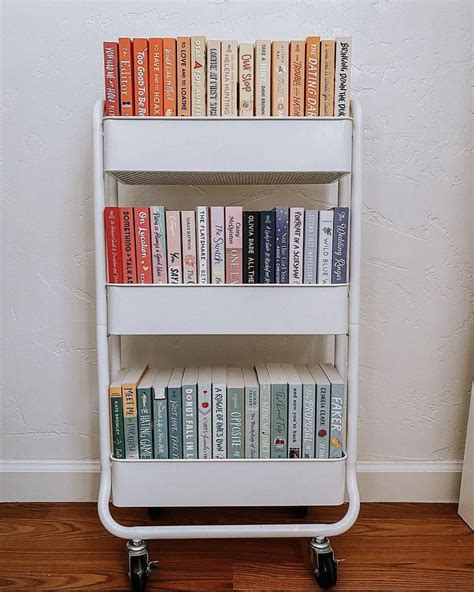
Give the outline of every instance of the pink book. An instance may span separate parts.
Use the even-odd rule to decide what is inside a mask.
[[[137,283],[142,284],[152,284],[152,264],[151,251],[150,228],[150,222],[149,209],[146,207],[134,207],[135,231],[136,254],[137,270]]]
[[[168,282],[171,284],[183,284],[182,273],[182,255],[181,236],[180,211],[166,211],[167,252],[168,270]]]
[[[213,284],[225,284],[225,229],[224,208],[220,206],[212,206],[210,209],[210,221],[211,251],[210,255],[211,263],[211,279]]]
[[[195,211],[181,211],[181,218],[182,249],[183,269],[183,283],[188,284],[197,284],[197,270],[196,247]]]
[[[234,284],[238,284],[242,283],[242,265],[243,261],[242,252],[242,247],[243,243],[242,236],[243,227],[242,222],[243,212],[242,207],[233,206],[225,208],[226,245],[226,283]]]

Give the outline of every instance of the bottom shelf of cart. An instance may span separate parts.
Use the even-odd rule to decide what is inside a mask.
[[[112,458],[112,500],[115,507],[177,507],[248,506],[320,506],[339,505],[344,502],[346,457],[338,459],[276,459],[178,460],[119,460]]]

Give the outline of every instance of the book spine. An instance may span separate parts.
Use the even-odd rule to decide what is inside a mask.
[[[305,107],[304,101],[305,97],[305,41],[292,41],[290,45],[290,102],[290,116],[303,116]]]
[[[316,414],[316,400],[315,385],[308,384],[303,386],[303,401],[302,424],[302,450],[303,458],[314,458],[315,454],[315,436]]]
[[[329,453],[330,405],[330,393],[328,385],[318,385],[316,387],[316,423],[315,446],[315,458],[329,458]]]
[[[153,402],[153,434],[154,454],[154,458],[159,459],[165,459],[169,458],[168,441],[168,406],[166,398],[157,399],[155,398]]]
[[[137,406],[136,388],[132,385],[123,385],[123,404],[124,426],[125,456],[128,459],[139,459],[139,444],[138,429]]]
[[[237,57],[238,51],[237,41],[222,41],[221,48],[222,77],[221,84],[221,114],[225,117],[238,116],[237,92],[238,84],[238,61]]]
[[[207,206],[199,206],[196,208],[197,230],[197,253],[198,275],[198,284],[206,284],[210,283],[209,262],[209,210]]]
[[[271,458],[288,458],[288,392],[286,384],[271,384],[271,422],[270,426],[271,432]]]
[[[222,459],[227,457],[227,431],[226,427],[227,407],[226,387],[222,384],[212,384],[212,437],[212,458]]]
[[[120,116],[119,91],[119,79],[118,44],[115,42],[103,42],[104,69],[105,97],[105,107],[104,116]]]
[[[221,113],[221,99],[220,90],[221,68],[221,41],[210,41],[207,42],[207,116],[212,117],[218,117]]]
[[[210,208],[211,248],[211,278],[213,284],[225,284],[225,230],[224,207],[213,207]]]
[[[290,229],[289,236],[289,283],[296,284],[303,284],[303,268],[304,246],[304,208],[294,207],[296,208],[290,208],[290,220],[289,225]]]
[[[271,116],[271,41],[257,41],[255,45],[255,116]]]
[[[164,79],[163,86],[163,107],[165,116],[177,116],[177,103],[176,98],[177,94],[176,65],[176,39],[172,38],[163,38],[163,75]]]
[[[227,401],[228,408],[227,411],[227,434],[228,458],[244,458],[245,452],[244,425],[244,411],[245,407],[244,398],[244,388],[228,388]]]
[[[135,101],[135,116],[149,116],[149,98],[148,63],[148,39],[138,38],[133,40],[134,83]]]
[[[305,116],[319,116],[320,92],[320,37],[316,36],[311,36],[306,39],[306,78],[305,109]]]
[[[304,284],[315,284],[317,281],[317,256],[318,234],[318,228],[319,218],[317,210],[307,210],[305,213],[304,248]]]
[[[254,115],[254,45],[250,43],[241,43],[239,46],[239,61],[238,65],[239,71],[239,116],[245,116],[249,117]]]
[[[344,398],[344,385],[341,383],[331,383],[331,408],[330,419],[329,458],[342,458],[345,435]]]
[[[120,216],[118,207],[105,207],[104,211],[107,261],[107,283],[123,283],[122,257],[121,250],[120,225]]]
[[[333,211],[328,211],[324,210],[319,212],[319,230],[318,234],[319,238],[318,243],[318,284],[331,284],[332,268],[332,257],[333,235],[333,219],[334,215]]]
[[[134,224],[133,208],[120,207],[119,209],[120,217],[120,225],[121,245],[122,259],[123,283],[133,284],[137,282],[136,253],[135,243]]]
[[[119,73],[120,95],[120,112],[121,116],[134,116],[133,70],[132,66],[133,62],[132,45],[130,38],[119,38]]]
[[[225,257],[226,265],[226,283],[231,284],[241,284],[243,280],[242,249],[243,244],[242,217],[243,215],[242,208],[237,206],[225,207],[226,223],[226,253]]]
[[[168,282],[171,284],[179,284],[183,283],[182,272],[182,257],[181,236],[180,215],[180,211],[166,211],[166,224],[167,246],[168,278]]]
[[[301,384],[292,384],[288,386],[289,411],[288,424],[288,458],[302,458],[302,415],[303,409],[302,392],[302,388]]]
[[[286,41],[272,41],[272,116],[288,116],[289,74],[289,43]]]
[[[183,283],[188,284],[197,284],[196,239],[195,211],[193,211],[181,211],[182,235],[182,248],[183,270]]]
[[[247,284],[255,284],[259,282],[259,261],[258,257],[259,253],[259,212],[253,211],[249,212],[243,212],[243,282]]]
[[[259,458],[259,391],[258,387],[246,387],[245,408],[245,458]]]
[[[149,111],[151,116],[163,116],[164,112],[163,85],[163,38],[149,38]]]
[[[199,458],[208,459],[212,458],[212,384],[198,385],[198,454]]]
[[[168,416],[169,454],[169,458],[174,459],[179,459],[183,458],[182,418],[181,387],[168,387]]]
[[[137,267],[137,283],[142,284],[150,284],[153,282],[152,271],[151,243],[150,232],[150,221],[149,208],[137,207],[134,208],[135,230],[136,255]]]
[[[162,284],[167,283],[167,258],[166,229],[165,208],[161,206],[150,206],[151,239],[153,276],[153,283],[158,284]]]
[[[321,50],[320,62],[321,66],[320,77],[320,116],[334,116],[334,94],[335,72],[335,42],[332,40],[322,40],[320,52]]]
[[[288,207],[275,207],[275,215],[275,279],[276,283],[287,284],[289,280],[289,271],[288,266],[289,262],[288,253],[288,236],[289,216]]]
[[[198,458],[198,445],[197,406],[197,389],[196,385],[187,385],[182,387],[183,407],[182,415],[183,427],[183,458]]]
[[[342,284],[347,282],[348,259],[349,221],[349,207],[336,207],[334,210],[333,235],[332,264],[332,273],[331,282],[334,284]]]
[[[267,284],[271,284],[275,283],[275,211],[262,211],[260,215],[259,242],[259,283]]]
[[[178,116],[191,116],[191,41],[190,37],[177,37],[177,54],[178,70],[177,79],[178,95],[177,99],[178,111]]]
[[[191,39],[191,61],[192,115],[202,117],[206,115],[206,38],[203,36],[193,36]]]
[[[335,76],[335,98],[334,115],[338,117],[349,117],[350,97],[351,65],[352,41],[351,37],[338,37],[336,40],[336,53]]]
[[[123,405],[122,396],[122,389],[121,386],[116,388],[109,386],[110,417],[111,425],[111,434],[112,454],[114,458],[121,459],[125,458],[124,425]]]
[[[260,441],[260,458],[271,458],[271,389],[269,384],[260,385],[260,427],[259,431]]]
[[[152,403],[151,394],[151,388],[138,388],[137,392],[138,406],[138,418],[139,440],[139,455],[140,459],[149,459],[153,458],[152,420],[151,407]]]

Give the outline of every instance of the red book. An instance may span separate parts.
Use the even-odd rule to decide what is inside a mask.
[[[150,102],[149,113],[152,116],[163,116],[163,38],[149,38],[149,104]]]
[[[122,256],[121,250],[120,217],[118,207],[105,207],[104,213],[106,242],[107,264],[107,283],[123,283]]]
[[[134,207],[135,233],[136,256],[137,270],[137,283],[142,284],[149,284],[153,283],[152,270],[151,247],[151,240],[149,208],[139,207]]]
[[[123,116],[133,116],[134,114],[133,72],[132,63],[133,63],[132,44],[130,38],[119,38],[119,55],[120,101],[120,114]]]
[[[148,64],[148,40],[143,38],[137,38],[133,40],[133,57],[135,104],[135,116],[149,116],[149,95]]]
[[[120,116],[119,99],[119,89],[118,66],[118,44],[115,42],[103,42],[104,66],[105,96],[105,116]]]
[[[120,227],[121,245],[122,259],[123,281],[125,283],[132,284],[137,283],[137,277],[136,254],[135,244],[134,223],[133,208],[129,207],[119,207],[120,221]]]

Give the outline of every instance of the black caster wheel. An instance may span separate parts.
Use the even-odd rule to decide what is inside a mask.
[[[331,588],[336,585],[337,581],[337,563],[334,559],[332,551],[331,553],[320,554],[317,559],[318,563],[318,572],[316,576],[316,579],[319,585],[323,589],[327,589]]]
[[[145,592],[148,578],[148,574],[147,555],[142,555],[140,556],[135,556],[130,558],[130,572],[131,588],[132,592]]]
[[[162,515],[162,508],[158,507],[149,507],[148,510],[148,518],[151,520],[155,521],[160,519]]]
[[[307,517],[308,513],[308,507],[306,506],[297,506],[293,508],[293,510],[295,517],[299,519],[303,519]]]

